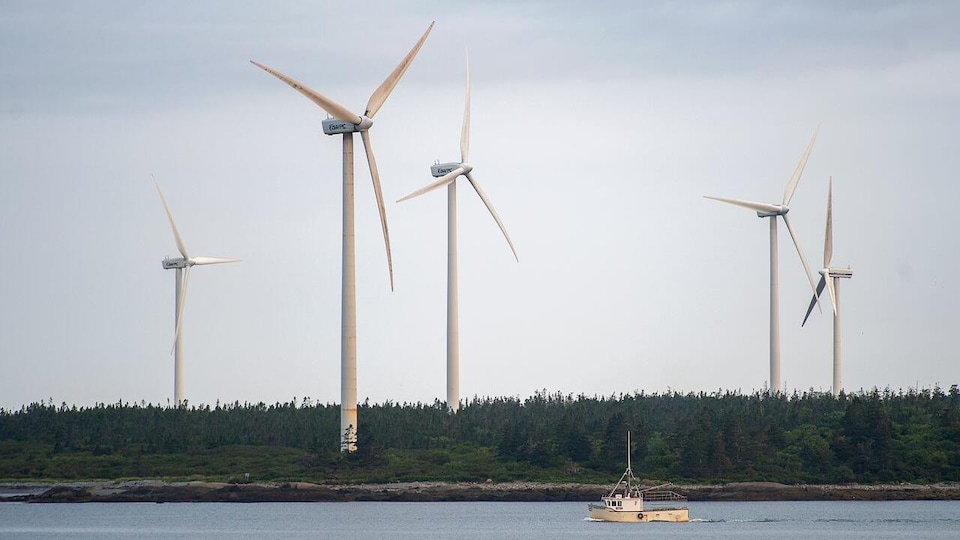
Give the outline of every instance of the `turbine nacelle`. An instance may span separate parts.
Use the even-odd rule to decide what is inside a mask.
[[[828,268],[827,271],[830,277],[843,278],[852,278],[853,273],[852,269],[848,268]]]
[[[785,216],[790,210],[789,206],[784,205],[780,204],[777,210],[763,211],[757,211],[758,218],[764,218],[778,216]],[[776,206],[775,204],[770,206]]]
[[[835,278],[851,278],[853,274],[852,269],[848,268],[824,268],[819,270],[819,274],[824,277]]]
[[[447,163],[437,163],[431,166],[431,172],[432,176],[438,178],[444,176],[449,173],[461,166],[461,163],[455,162],[449,162]]]
[[[361,116],[359,124],[334,118],[329,118],[322,121],[323,132],[328,135],[333,135],[365,131],[369,129],[373,124],[373,120],[366,116]]]
[[[225,263],[240,262],[242,259],[215,257],[202,257],[188,258],[179,257],[177,258],[165,258],[162,262],[163,269],[182,269],[198,265],[221,264]]]
[[[166,258],[162,261],[162,265],[164,269],[180,269],[185,268],[188,264],[186,259],[180,257],[178,258]]]
[[[467,163],[447,162],[449,163],[435,164],[431,166],[431,175],[436,178],[441,178],[450,174],[459,169],[460,169],[458,176],[464,175],[468,175],[474,168],[471,164]]]

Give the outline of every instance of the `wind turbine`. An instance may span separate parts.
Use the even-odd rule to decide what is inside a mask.
[[[385,210],[378,171],[371,144],[369,130],[373,124],[374,117],[412,62],[434,26],[432,22],[411,50],[373,93],[369,99],[364,114],[359,115],[293,79],[269,67],[251,60],[253,64],[286,83],[312,101],[332,117],[323,120],[322,127],[325,134],[332,135],[342,134],[343,177],[341,347],[341,451],[351,452],[356,450],[357,416],[356,319],[355,251],[354,236],[354,184],[353,133],[360,132],[371,175],[384,237],[391,291],[393,287],[392,259]]]
[[[788,230],[812,289],[815,291],[811,274],[796,234],[787,216],[790,209],[789,204],[794,194],[819,131],[818,125],[797,167],[785,188],[783,199],[780,204],[765,203],[709,196],[705,198],[728,203],[756,211],[759,218],[770,218],[770,378],[769,382],[771,393],[778,393],[780,389],[780,348],[779,325],[779,288],[778,271],[777,218],[782,218]]]
[[[239,262],[241,259],[216,257],[191,257],[188,253],[166,200],[158,183],[154,181],[170,224],[178,250],[182,257],[177,258],[165,258],[162,263],[164,269],[176,269],[175,294],[175,335],[173,349],[175,360],[175,372],[174,393],[176,406],[182,405],[184,401],[182,338],[182,318],[191,268],[196,265],[206,265]]]
[[[465,176],[487,208],[502,232],[512,251],[516,260],[518,259],[515,249],[505,228],[491,202],[472,175],[473,167],[469,162],[470,94],[469,64],[467,60],[465,102],[460,144],[461,162],[435,163],[431,168],[432,176],[438,180],[398,200],[400,202],[419,196],[447,185],[448,213],[447,318],[447,405],[455,413],[459,407],[459,357],[458,334],[458,274],[457,255],[456,180],[461,176]]]
[[[834,397],[838,397],[842,387],[841,378],[841,353],[839,291],[839,280],[843,278],[851,278],[853,274],[852,270],[848,268],[834,268],[830,267],[832,255],[832,177],[830,177],[827,204],[823,267],[819,272],[821,276],[801,326],[804,326],[825,287],[828,291],[833,308],[833,384],[832,388]]]

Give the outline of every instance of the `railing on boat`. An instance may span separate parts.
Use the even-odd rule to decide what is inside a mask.
[[[647,491],[641,491],[644,503],[649,503],[653,505],[662,505],[683,504],[687,504],[687,497],[672,491],[660,490],[651,490]]]

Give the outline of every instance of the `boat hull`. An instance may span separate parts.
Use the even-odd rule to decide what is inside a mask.
[[[689,522],[689,513],[687,508],[667,508],[649,509],[640,511],[626,510],[615,510],[604,506],[591,504],[589,506],[589,518],[595,520],[613,522],[628,522],[632,523],[643,522]]]

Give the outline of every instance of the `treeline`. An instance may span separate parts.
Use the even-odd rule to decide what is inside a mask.
[[[948,390],[873,391],[850,394],[798,393],[788,396],[726,392],[691,394],[625,394],[605,397],[540,393],[528,398],[476,398],[451,415],[442,401],[429,404],[360,404],[359,452],[345,457],[339,453],[339,406],[294,399],[287,403],[168,407],[145,404],[102,404],[87,408],[38,402],[14,411],[0,409],[0,479],[157,477],[242,479],[331,481],[462,480],[472,481],[517,479],[607,482],[623,469],[626,460],[625,433],[631,431],[633,468],[638,477],[692,482],[771,481],[787,483],[912,482],[960,481],[960,392],[955,384]]]

